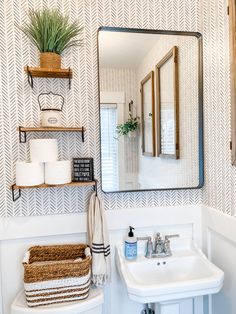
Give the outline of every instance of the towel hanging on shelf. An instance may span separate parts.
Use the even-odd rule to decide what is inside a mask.
[[[87,215],[88,219],[88,233],[87,231],[88,238],[88,242],[90,245],[92,252],[92,279],[93,283],[97,286],[102,286],[110,281],[110,274],[111,268],[110,263],[110,248],[109,237],[106,220],[104,208],[102,202],[98,197],[95,192],[93,192],[90,199],[88,213]]]

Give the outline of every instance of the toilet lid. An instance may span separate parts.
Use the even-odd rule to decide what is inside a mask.
[[[103,290],[99,288],[93,288],[91,287],[88,298],[84,300],[71,302],[67,303],[56,304],[38,307],[32,308],[28,307],[26,302],[25,297],[24,291],[21,291],[16,297],[11,306],[11,314],[54,314],[52,313],[59,314],[75,314],[87,311],[93,308],[102,304],[104,300]]]

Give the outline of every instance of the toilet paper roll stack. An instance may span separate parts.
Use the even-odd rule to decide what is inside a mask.
[[[57,161],[58,159],[58,144],[56,139],[32,139],[34,140],[30,140],[30,160],[33,162],[50,162]]]
[[[58,161],[58,145],[56,139],[34,139],[30,141],[30,158],[31,162],[23,162],[21,161],[16,163],[16,185],[23,186],[32,186],[39,185],[44,183],[53,185],[54,184],[65,184],[71,182],[71,161],[69,160]]]
[[[44,165],[43,163],[31,162],[31,163],[23,161],[18,161],[16,164],[16,185],[21,186],[32,186],[39,185],[44,183]]]
[[[48,184],[64,184],[68,183],[72,181],[71,170],[71,161],[69,160],[64,160],[62,161],[46,162],[45,165],[45,183]]]

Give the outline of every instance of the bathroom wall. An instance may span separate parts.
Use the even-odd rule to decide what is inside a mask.
[[[24,191],[21,199],[15,203],[12,202],[9,186],[14,182],[14,162],[18,159],[28,159],[26,144],[18,144],[18,136],[16,129],[18,125],[37,125],[39,121],[39,113],[37,99],[39,93],[51,89],[57,92],[61,92],[66,98],[66,103],[64,115],[64,122],[71,126],[83,124],[87,128],[86,137],[86,142],[82,145],[80,141],[80,135],[56,134],[60,141],[61,157],[90,156],[95,157],[95,166],[96,176],[99,177],[98,99],[97,72],[96,30],[101,25],[166,29],[199,31],[203,33],[204,52],[204,102],[205,124],[205,178],[206,182],[203,194],[205,203],[233,216],[236,200],[235,190],[236,174],[236,168],[231,166],[229,145],[230,137],[230,99],[229,76],[228,21],[226,9],[227,0],[193,1],[176,1],[168,2],[161,0],[155,2],[138,0],[122,1],[93,1],[93,4],[88,1],[40,1],[34,0],[24,1],[4,0],[0,9],[1,44],[0,117],[1,122],[0,131],[1,150],[0,157],[0,169],[1,173],[0,182],[0,216],[37,215],[84,211],[87,204],[89,188],[72,188]],[[45,80],[37,79],[34,91],[28,86],[26,76],[23,71],[23,65],[37,65],[37,52],[16,27],[16,23],[22,24],[26,17],[29,8],[38,8],[46,5],[57,7],[64,11],[69,13],[72,19],[78,17],[85,27],[83,34],[85,44],[83,48],[68,51],[63,60],[65,66],[71,66],[75,71],[71,92],[67,90],[67,82],[51,79]],[[104,195],[106,208],[110,209],[152,205],[165,205],[201,203],[201,191],[196,190],[176,191],[115,194]]]
[[[17,126],[35,126],[39,124],[39,111],[37,101],[38,94],[50,90],[61,93],[66,99],[65,110],[63,114],[64,123],[70,126],[84,125],[87,129],[84,144],[81,143],[80,134],[54,134],[60,141],[61,158],[66,158],[78,156],[92,156],[95,160],[95,175],[99,178],[100,171],[99,158],[99,123],[97,55],[96,39],[98,26],[114,26],[192,31],[201,31],[201,9],[199,1],[186,0],[170,1],[116,0],[112,1],[108,0],[93,1],[83,0],[79,1],[65,0],[26,0],[22,1],[10,0],[5,0],[1,2],[0,13],[0,41],[1,45],[0,64],[1,77],[0,84],[0,144],[1,148],[0,157],[0,216],[16,216],[43,215],[86,211],[90,188],[74,188],[31,190],[23,190],[21,199],[13,203],[9,187],[14,181],[14,164],[17,159],[28,159],[28,144],[18,144]],[[67,52],[63,59],[64,66],[70,66],[74,71],[74,77],[72,83],[72,88],[69,92],[67,82],[62,80],[44,79],[36,79],[34,91],[28,86],[27,78],[22,68],[27,65],[38,65],[37,52],[17,28],[15,24],[22,24],[27,18],[27,12],[29,8],[41,8],[48,5],[50,7],[58,7],[62,12],[69,13],[72,20],[78,18],[84,27],[83,34],[84,46]],[[103,195],[106,209],[110,209],[153,206],[163,206],[201,203],[201,190],[185,190],[180,191],[146,192]],[[211,16],[209,9],[214,11],[212,0],[208,8],[207,1],[205,7],[206,12],[205,19]],[[222,39],[223,31],[218,35],[214,30],[215,38]],[[214,172],[219,171],[217,162],[214,162]],[[205,79],[209,87],[212,78]],[[206,50],[207,58],[214,62],[209,55]],[[219,52],[211,51],[212,56]],[[222,120],[221,127],[226,128]],[[222,107],[223,113],[227,110]],[[223,104],[224,98],[220,96]],[[219,141],[223,143],[223,137]]]
[[[209,306],[208,310],[205,310],[204,314],[223,314],[221,313],[234,314],[236,311],[236,302],[235,298],[236,282],[235,260],[236,258],[236,222],[235,218],[218,210],[203,205],[202,210],[202,214],[203,248],[209,259],[211,260],[224,271],[224,284],[222,289],[219,293],[209,297]]]
[[[236,257],[235,229],[236,181],[236,167],[231,165],[230,140],[231,136],[230,121],[230,79],[229,56],[229,35],[227,9],[227,0],[211,0],[207,1],[203,1],[203,13],[202,25],[204,56],[204,103],[205,125],[204,135],[205,139],[205,186],[203,190],[203,203],[213,208],[203,208],[203,225],[205,249],[212,261],[222,269],[225,273],[224,285],[222,291],[218,294],[210,298],[210,305],[209,314],[220,314],[224,312],[228,314],[234,314],[236,310],[235,293],[236,286],[235,281],[236,276],[234,261]]]
[[[231,166],[230,145],[230,94],[229,49],[229,38],[227,8],[227,0],[208,0],[210,1],[203,1],[202,13],[203,12],[202,24],[204,59],[204,101],[205,127],[204,131],[205,143],[205,186],[203,190],[203,203],[235,217],[236,199],[236,166]]]
[[[65,0],[2,0],[0,8],[0,74],[0,174],[0,216],[25,216],[73,213],[86,210],[90,188],[71,188],[23,191],[21,199],[13,204],[9,187],[14,181],[14,161],[28,157],[28,149],[26,144],[19,144],[16,129],[19,125],[31,126],[39,124],[39,113],[37,97],[40,92],[51,90],[62,93],[67,99],[63,119],[69,126],[83,125],[87,128],[85,144],[81,143],[79,134],[70,135],[55,134],[60,141],[61,158],[80,156],[91,156],[95,158],[95,173],[98,178],[100,173],[99,158],[99,129],[98,120],[99,112],[98,101],[96,31],[99,26],[116,26],[146,28],[194,31],[203,32],[204,56],[204,102],[205,124],[205,186],[203,190],[203,199],[204,203],[230,215],[235,216],[236,194],[236,167],[231,167],[229,146],[230,138],[230,99],[229,76],[228,21],[226,10],[227,0],[177,0],[173,1],[159,0],[154,1],[132,0],[107,0],[93,1],[83,0],[79,1]],[[83,36],[85,43],[83,48],[68,51],[63,60],[64,66],[71,66],[75,72],[71,91],[68,90],[67,82],[48,79],[35,81],[35,89],[31,90],[27,83],[27,78],[23,71],[23,65],[37,65],[37,52],[16,27],[15,23],[23,24],[29,8],[40,8],[46,5],[59,8],[63,11],[69,13],[72,19],[79,18],[84,26]],[[182,191],[146,192],[103,195],[106,209],[182,205],[202,203],[202,190],[184,190]],[[22,243],[17,253],[17,261],[13,246],[13,272],[20,278],[19,267],[23,252],[30,244],[38,242],[45,243],[61,241],[61,238],[37,240],[37,236],[52,236],[57,234],[54,228],[61,228],[54,219],[52,229],[51,225],[53,217],[49,216],[47,221],[51,233],[43,233],[45,226],[43,221],[34,225],[40,231],[27,236],[32,240]],[[226,245],[217,233],[214,237],[214,249],[212,257],[227,272],[226,285],[232,273],[227,270],[234,268],[230,260],[222,260],[225,254],[234,254],[235,246],[232,242],[234,233]],[[27,220],[15,230],[14,238],[18,238],[22,230],[27,229]],[[5,258],[9,252],[7,238],[5,238]],[[9,290],[15,281],[14,277],[7,281]],[[224,229],[229,230],[231,226],[229,222],[224,220]],[[14,295],[7,295],[8,307]],[[225,245],[226,249],[223,254],[217,249]],[[67,235],[71,233],[72,226],[68,224]],[[4,218],[4,224],[11,224],[11,220]],[[168,219],[175,219],[174,215],[170,214]],[[223,300],[229,301],[228,293]],[[185,215],[179,216],[184,222]],[[4,268],[9,263],[5,259]],[[219,224],[218,233],[223,227]],[[18,285],[13,292],[18,291]],[[76,235],[75,240],[81,239]],[[173,206],[173,213],[177,210]],[[19,246],[17,240],[14,245]],[[65,238],[72,241],[71,237]]]

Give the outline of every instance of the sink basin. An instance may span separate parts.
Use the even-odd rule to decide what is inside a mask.
[[[126,286],[129,298],[137,302],[144,303],[153,303],[165,301],[198,296],[212,294],[219,292],[223,284],[224,274],[221,270],[208,260],[201,250],[197,249],[190,240],[186,245],[172,250],[172,256],[164,258],[155,258],[147,259],[142,252],[135,261],[129,261],[125,259],[124,252],[124,246],[119,244],[116,248],[116,263],[121,277]]]

